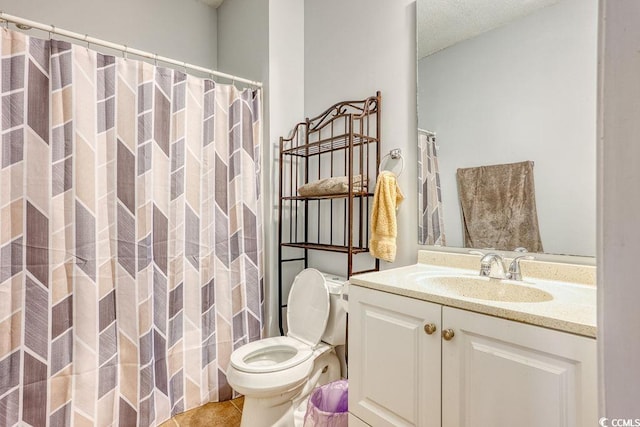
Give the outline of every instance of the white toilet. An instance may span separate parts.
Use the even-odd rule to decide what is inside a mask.
[[[346,344],[346,308],[340,298],[345,279],[321,273],[309,267],[297,275],[290,289],[287,307],[288,336],[267,338],[247,344],[233,351],[227,373],[227,379],[232,388],[245,396],[242,416],[241,427],[280,426],[294,426],[294,412],[298,421],[307,409],[303,406],[312,390],[317,386],[340,379],[340,364],[334,346]]]

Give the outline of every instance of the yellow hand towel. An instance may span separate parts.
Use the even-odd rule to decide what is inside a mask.
[[[373,257],[390,262],[394,262],[396,255],[396,241],[397,231],[396,212],[404,197],[397,183],[397,179],[394,173],[387,171],[382,171],[379,175],[377,179],[374,195],[371,223],[371,228],[370,251]]]

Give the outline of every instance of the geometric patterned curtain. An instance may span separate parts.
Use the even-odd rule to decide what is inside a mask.
[[[442,201],[435,134],[431,132],[418,129],[418,195],[419,223],[418,243],[422,245],[438,245],[442,246],[446,245],[446,241],[444,231],[442,208]]]
[[[83,46],[31,37],[3,29],[0,68],[2,99],[0,174],[0,425],[65,426],[156,426],[173,415],[210,401],[233,398],[225,374],[232,349],[261,337],[263,325],[262,213],[260,188],[261,92],[244,90],[139,61],[103,55]]]

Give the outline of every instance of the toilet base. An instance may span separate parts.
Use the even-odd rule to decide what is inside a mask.
[[[286,396],[278,396],[287,400],[279,404],[272,404],[274,399],[257,398],[245,397],[240,427],[279,426],[277,427],[294,426],[289,420],[293,420],[293,408],[290,399],[287,399]]]
[[[300,419],[306,411],[306,403],[310,394],[315,387],[340,379],[340,362],[333,348],[321,355],[315,360],[313,368],[308,380],[298,387],[275,396],[256,398],[246,394],[244,401],[241,427],[293,427],[300,424]],[[299,416],[294,417],[294,410]],[[298,417],[298,424],[293,420]],[[300,405],[305,405],[304,409]]]

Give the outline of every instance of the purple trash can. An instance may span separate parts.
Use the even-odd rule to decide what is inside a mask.
[[[304,427],[348,427],[348,380],[339,380],[324,385],[317,388],[313,391],[308,401],[307,410],[304,419]]]

